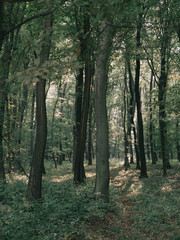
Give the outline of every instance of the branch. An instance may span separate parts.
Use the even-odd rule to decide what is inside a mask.
[[[37,14],[33,16],[26,19],[20,23],[10,29],[6,31],[5,30],[5,35],[6,35],[15,30],[19,28],[24,24],[30,21],[39,17],[47,16],[47,15],[51,14],[54,10],[53,8],[53,10],[46,12]]]
[[[20,161],[16,159],[16,161],[26,176],[29,178],[29,177],[25,170],[22,166],[20,162],[18,162]],[[4,138],[6,137],[2,137],[5,142],[8,146],[9,148],[9,144],[8,141]],[[11,154],[14,155],[14,152],[10,149]]]
[[[31,2],[35,0],[4,0],[7,2],[12,3],[25,2]]]
[[[159,78],[155,71],[154,66],[153,60],[150,58],[149,59],[149,54],[145,48],[144,49],[144,50],[147,56],[147,62],[152,72],[154,77],[156,77],[154,79],[157,85],[159,86],[159,84],[156,78],[158,78],[159,80]]]

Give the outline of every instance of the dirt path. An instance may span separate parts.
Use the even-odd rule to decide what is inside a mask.
[[[107,214],[102,218],[97,218],[91,219],[88,223],[88,239],[97,240],[116,240],[131,239],[130,236],[132,235],[133,229],[132,229],[134,221],[134,216],[133,214],[135,206],[133,202],[129,200],[128,196],[126,192],[129,183],[128,179],[129,177],[129,173],[122,171],[122,167],[118,168],[113,169],[115,170],[111,170],[111,185],[114,185],[118,187],[120,191],[116,202],[116,206],[118,210],[109,210]],[[124,238],[119,238],[124,234]]]

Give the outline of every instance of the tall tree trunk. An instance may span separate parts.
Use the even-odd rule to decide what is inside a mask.
[[[90,23],[89,17],[85,17],[84,22],[84,34],[86,37],[84,45],[84,49],[83,54],[86,54],[85,67],[85,80],[84,89],[83,100],[82,111],[80,128],[80,132],[79,139],[76,151],[75,165],[74,174],[74,182],[77,183],[81,183],[84,181],[85,175],[83,161],[84,163],[84,157],[86,138],[87,124],[89,108],[90,95],[91,77],[91,59],[89,45],[88,46],[89,41]]]
[[[146,161],[145,156],[144,141],[143,124],[141,108],[141,103],[139,86],[140,74],[140,56],[138,53],[136,56],[136,65],[135,84],[135,91],[137,108],[137,112],[138,130],[138,145],[140,157],[141,163],[141,168],[140,177],[143,178],[147,178]],[[139,22],[137,26],[137,34],[136,38],[137,44],[137,52],[141,45],[140,38],[141,38],[140,36],[142,24],[141,23],[142,19],[142,15],[140,13],[139,18]]]
[[[177,134],[176,138],[176,142],[177,154],[177,158],[179,162],[180,160],[180,148],[179,135],[179,123],[177,118],[176,127],[176,134]]]
[[[99,52],[98,50],[96,61],[95,84],[95,96],[96,130],[96,182],[95,189],[96,199],[100,198],[107,202],[109,201],[109,180],[110,176],[109,169],[109,151],[108,128],[108,121],[107,116],[106,99],[107,77],[107,65],[111,44],[111,40],[112,34],[107,19],[103,19],[101,23],[101,35],[99,47]]]
[[[127,114],[127,106],[126,102],[128,102],[128,99],[126,98],[127,94],[127,77],[126,68],[125,66],[125,70],[124,83],[125,84],[124,91],[124,97],[123,95],[124,103],[124,108],[123,106],[124,111],[122,112],[124,112],[123,117],[123,124],[124,140],[124,161],[125,171],[127,171],[130,166],[128,158],[128,145],[129,147],[128,140],[128,134],[126,128],[127,117],[126,118]]]
[[[54,123],[56,110],[60,95],[61,83],[61,78],[60,80],[57,91],[57,96],[56,100],[54,104],[53,111],[52,119],[51,128],[51,145],[52,159],[55,165],[55,168],[57,168],[57,161],[55,160],[54,147]]]
[[[92,102],[90,103],[89,114],[89,119],[88,134],[88,165],[92,165]]]
[[[18,161],[20,161],[21,147],[22,130],[23,125],[24,113],[24,112],[27,105],[28,92],[28,88],[26,84],[23,84],[22,95],[22,99],[20,103],[19,109],[18,113],[19,112],[19,120],[18,139]]]
[[[61,128],[62,130],[61,124],[62,126],[62,118],[61,116],[60,118],[60,124],[61,122],[60,127],[60,133],[59,146],[60,154],[58,163],[61,164],[62,164],[62,163],[65,159],[65,153],[63,151],[62,138],[63,140],[62,136],[62,132]],[[61,99],[62,97],[61,102],[60,113],[62,117],[64,107],[64,105],[63,105],[66,92],[67,83],[64,84],[63,92],[61,93],[60,94]]]
[[[161,50],[161,74],[159,80],[159,93],[158,97],[159,105],[159,124],[160,132],[161,146],[161,150],[163,165],[163,176],[166,176],[167,174],[167,168],[170,168],[169,159],[168,161],[167,144],[167,135],[166,116],[165,106],[166,96],[166,91],[167,81],[168,75],[166,71],[166,55],[167,47],[165,41],[162,43]]]
[[[12,39],[11,37],[9,42],[8,37],[9,36],[7,36],[2,55],[0,61],[0,181],[6,182],[5,177],[4,161],[3,156],[3,132],[4,120],[5,106],[5,102],[7,99],[7,92],[8,90],[6,86],[6,79],[8,78],[9,74],[9,68],[11,55],[12,43]]]
[[[133,130],[134,138],[134,144],[136,156],[136,169],[141,169],[140,164],[140,159],[138,145],[137,135],[134,121],[135,105],[136,102],[135,97],[135,88],[132,74],[131,69],[130,60],[128,55],[126,59],[127,60],[127,64],[129,76],[129,81],[130,97],[130,108],[129,112],[131,125]]]
[[[33,155],[34,145],[34,115],[35,99],[35,88],[33,88],[32,92],[32,96],[31,111],[30,126],[30,153],[31,157]]]
[[[149,102],[150,100],[149,104],[150,118],[150,124],[149,128],[150,136],[150,147],[152,162],[152,164],[156,164],[156,154],[154,149],[153,134],[153,124],[152,109],[152,94],[153,78],[153,74],[151,74],[150,87],[150,98]]]
[[[46,104],[46,95],[45,90],[46,80],[39,76],[39,80],[36,85],[36,117],[37,121],[36,136],[35,145],[33,154],[32,163],[28,185],[27,195],[27,199],[28,201],[39,200],[41,199],[42,177],[43,164],[47,133],[47,127]],[[49,59],[50,47],[51,43],[52,21],[52,16],[47,16],[45,19],[43,38],[43,42],[41,51],[40,56],[40,64],[42,64]]]
[[[0,53],[2,48],[4,37],[4,32],[3,28],[4,18],[4,0],[1,0],[0,3]]]
[[[4,80],[0,79],[0,181],[6,182],[5,181],[5,171],[4,167],[3,150],[3,131],[4,117],[5,101],[4,84]]]

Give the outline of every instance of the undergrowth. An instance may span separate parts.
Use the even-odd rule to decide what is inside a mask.
[[[94,166],[86,166],[87,177],[86,182],[78,187],[72,184],[72,179],[71,166],[69,162],[64,162],[62,167],[60,166],[56,170],[48,162],[46,165],[47,174],[43,177],[43,198],[41,203],[28,203],[26,200],[27,182],[26,178],[21,179],[19,175],[12,175],[5,186],[1,185],[0,194],[0,240],[7,240],[73,240],[94,239],[92,240],[135,239],[141,240],[148,239],[153,239],[180,240],[180,186],[179,182],[180,178],[179,173],[180,167],[177,161],[172,162],[173,169],[168,172],[168,178],[163,178],[161,172],[161,162],[156,166],[149,164],[148,179],[138,179],[139,172],[135,171],[133,165],[129,170],[125,172],[121,164],[116,160],[111,162],[110,204],[105,204],[101,201],[95,201],[93,193],[94,185]]]

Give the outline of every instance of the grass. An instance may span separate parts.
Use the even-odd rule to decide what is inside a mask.
[[[72,182],[72,178],[71,163],[65,162],[55,170],[53,164],[46,163],[46,169],[47,173],[43,178],[43,199],[42,203],[26,203],[27,178],[19,174],[13,174],[8,176],[8,182],[5,187],[0,189],[0,239],[3,240],[67,240],[119,240],[151,240],[180,240],[180,164],[175,160],[171,162],[173,169],[168,171],[168,177],[163,179],[161,161],[156,165],[152,165],[148,162],[148,179],[139,179],[139,171],[136,171],[133,164],[128,171],[124,171],[123,163],[116,159],[110,161],[111,170],[110,191],[110,204],[104,204],[103,202],[94,200],[93,192],[95,177],[95,166],[86,166],[86,174],[87,178],[85,184],[78,187],[74,186]]]

